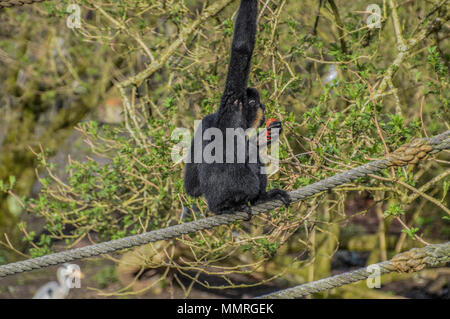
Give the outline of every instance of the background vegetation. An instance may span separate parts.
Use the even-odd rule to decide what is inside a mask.
[[[193,129],[193,121],[217,110],[224,83],[238,0],[98,1],[47,1],[41,4],[0,10],[0,189],[0,231],[1,235],[0,264],[25,256],[39,256],[55,251],[153,230],[209,215],[203,199],[195,200],[186,196],[182,188],[183,164],[171,161],[171,150],[178,141],[170,137],[177,126]],[[385,155],[414,138],[436,135],[449,129],[449,48],[448,1],[372,1],[380,7],[380,28],[368,28],[367,1],[327,1],[261,0],[258,36],[252,64],[251,85],[259,89],[269,117],[280,119],[285,123],[280,148],[280,170],[269,178],[270,186],[293,190]],[[190,296],[200,290],[223,296],[246,296],[323,278],[341,270],[377,262],[406,249],[450,240],[449,178],[448,151],[418,164],[382,172],[251,220],[147,246],[113,256],[96,267],[90,283],[96,296],[162,295]],[[368,289],[364,282],[319,295],[339,297],[386,297],[397,293]],[[448,292],[448,267],[421,273],[424,279],[433,279],[433,289],[421,287],[427,296],[442,297]],[[67,28],[68,4],[78,4],[81,9],[81,28]],[[383,276],[382,284],[405,279],[412,280],[410,275]],[[406,295],[399,287],[398,295]]]

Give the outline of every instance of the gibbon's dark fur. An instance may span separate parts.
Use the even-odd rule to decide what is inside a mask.
[[[237,210],[251,211],[249,205],[275,198],[282,200],[286,206],[290,204],[290,199],[288,193],[279,189],[266,190],[267,182],[267,176],[259,171],[263,165],[258,154],[257,163],[250,163],[247,156],[244,163],[225,163],[226,158],[224,149],[224,163],[194,163],[194,152],[202,151],[214,139],[203,141],[201,150],[194,149],[194,139],[189,153],[191,162],[186,163],[184,186],[187,194],[194,197],[204,196],[211,211],[216,214],[230,213]],[[224,93],[222,95],[219,109],[216,113],[208,115],[202,119],[202,131],[196,130],[194,138],[201,138],[207,128],[218,128],[222,133],[225,141],[225,134],[226,128],[241,128],[245,130],[251,127],[256,128],[261,127],[265,122],[264,112],[266,107],[261,103],[258,91],[254,88],[247,87],[251,59],[255,43],[257,12],[257,0],[241,0],[240,6],[235,24],[230,60]],[[281,128],[281,123],[276,121],[266,129]],[[236,161],[238,155],[234,147],[234,158]]]

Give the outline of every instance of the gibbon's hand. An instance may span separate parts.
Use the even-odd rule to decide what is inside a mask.
[[[274,129],[278,129],[278,133],[276,137],[278,138],[282,131],[282,125],[281,121],[279,121],[273,118],[269,118],[266,122],[266,136],[267,144],[271,144],[270,143],[272,140],[272,136],[273,136],[272,132]]]

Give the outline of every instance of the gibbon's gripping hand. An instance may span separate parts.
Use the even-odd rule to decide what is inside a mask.
[[[282,126],[281,121],[277,121],[277,120],[273,118],[269,118],[266,122],[266,131],[265,129],[266,135],[266,143],[269,144],[272,140],[273,135],[271,130],[278,129],[278,133],[277,136],[278,138],[282,131]]]
[[[263,130],[257,134],[250,138],[250,143],[257,147],[261,150],[269,145],[278,138],[282,131],[282,125],[281,121],[279,121],[273,118],[269,118],[266,122],[266,126],[264,130]],[[273,134],[272,130],[275,130],[273,129],[278,129],[278,134]]]

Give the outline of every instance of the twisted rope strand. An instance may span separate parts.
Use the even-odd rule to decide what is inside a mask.
[[[17,7],[28,4],[38,3],[43,2],[48,0],[0,0],[0,9],[2,8]]]
[[[182,235],[212,228],[248,218],[248,214],[244,212],[235,212],[237,213],[219,215],[177,225],[141,234],[61,252],[0,266],[0,277],[42,268],[75,260],[109,253],[126,248],[143,245],[152,242],[174,238]],[[418,139],[402,146],[384,159],[377,160],[299,189],[293,191],[289,193],[293,202],[301,200],[321,192],[352,181],[356,179],[382,170],[390,166],[401,166],[416,162],[430,154],[446,149],[450,149],[450,130],[432,138]],[[284,205],[280,200],[274,200],[252,206],[252,214],[256,215]]]
[[[395,271],[402,272],[412,272],[419,271],[426,267],[435,267],[450,261],[450,241],[442,244],[429,245],[422,248],[415,248],[403,253],[396,255],[393,259],[372,265],[373,266],[378,266],[381,275]],[[290,299],[304,297],[316,293],[335,288],[348,284],[356,282],[369,278],[373,273],[367,267],[326,278],[320,280],[305,284],[257,297],[257,299]]]

